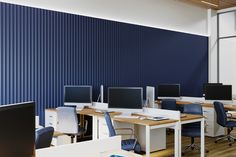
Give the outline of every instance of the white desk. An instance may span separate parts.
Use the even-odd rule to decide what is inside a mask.
[[[171,122],[163,121],[165,123],[155,123],[150,123],[150,121],[149,120],[147,124],[145,121],[141,120],[134,121],[134,119],[130,119],[130,120],[126,119],[118,118],[112,120],[122,123],[128,123],[133,124],[139,126],[143,126],[145,129],[145,138],[146,156],[149,157],[151,152],[150,148],[151,144],[150,139],[152,138],[151,135],[151,130],[153,130],[157,129],[157,130],[165,128],[170,128],[175,130],[175,157],[179,156],[180,157],[181,155],[182,148],[181,147],[181,124],[191,123],[199,121],[202,123],[201,146],[202,151],[201,152],[201,157],[204,157],[204,118],[200,116],[201,117],[196,117],[190,116],[183,118],[180,119],[180,113],[177,111],[173,111],[157,109],[156,109],[151,108],[146,110],[155,116],[157,112],[159,114],[157,115],[163,114],[161,116],[167,117],[175,120]],[[93,117],[93,131],[93,139],[98,139],[99,125],[99,119],[103,118],[103,114],[99,113],[96,113],[94,109],[86,109],[79,112],[81,114],[88,115]],[[111,115],[116,115],[121,113],[114,113]]]
[[[201,157],[204,157],[205,153],[205,146],[204,141],[205,143],[204,130],[204,117],[200,115],[187,115],[186,117],[180,118],[180,112],[178,111],[174,111],[158,109],[154,109],[150,108],[151,109],[147,109],[148,115],[159,116],[163,116],[174,120],[153,121],[145,120],[133,119],[121,118],[111,118],[115,121],[127,123],[131,123],[137,125],[141,125],[145,126],[145,130],[146,130],[145,134],[146,140],[146,157],[150,157],[150,138],[151,140],[150,132],[151,130],[163,128],[170,128],[175,130],[175,146],[174,144],[175,149],[174,153],[175,157],[181,157],[182,148],[181,141],[181,125],[184,124],[197,122],[201,122]],[[98,133],[99,129],[98,122],[99,118],[103,117],[103,114],[99,113],[97,113],[93,110],[89,109],[80,112],[81,115],[82,114],[89,115],[93,117],[93,131],[93,139],[97,139],[98,137]],[[112,116],[116,115],[120,113],[114,113],[110,115]]]
[[[217,137],[225,134],[224,127],[220,126],[217,122],[216,111],[215,113],[214,105],[211,103],[206,103],[204,98],[200,97],[181,97],[183,98],[179,101],[176,101],[177,105],[186,105],[194,103],[201,103],[203,110],[203,116],[205,117],[205,121],[207,125],[206,124],[206,129],[205,136],[213,137]],[[236,105],[224,105],[225,109],[231,111],[236,110]],[[157,101],[157,103],[158,103],[160,104],[161,103]]]
[[[54,147],[52,147],[41,149],[36,150],[36,157],[66,157],[64,156],[72,157],[76,157],[80,156],[85,157],[109,157],[110,154],[119,155],[125,155],[125,157],[141,157],[141,156],[131,152],[127,152],[123,150],[121,150],[121,139],[120,135],[115,137],[111,137],[106,139],[99,140],[95,140],[70,144],[63,145]]]
[[[163,128],[171,128],[175,130],[175,157],[178,157],[179,151],[178,141],[179,137],[179,126],[180,114],[178,111],[174,111],[155,109],[151,109],[149,110],[154,112],[152,113],[147,113],[150,114],[154,114],[162,112],[164,114],[170,118],[169,120],[155,121],[150,120],[146,120],[123,118],[115,118],[112,116],[122,114],[120,113],[112,113],[110,114],[113,120],[114,121],[139,125],[145,126],[145,131],[146,129],[145,135],[146,139],[146,157],[150,157],[150,141],[151,137],[150,134],[151,130]],[[81,111],[80,110],[80,114],[89,115],[93,117],[93,140],[97,139],[98,138],[99,126],[98,124],[99,118],[103,117],[103,114],[101,113],[96,113],[95,110],[91,109],[85,109]]]

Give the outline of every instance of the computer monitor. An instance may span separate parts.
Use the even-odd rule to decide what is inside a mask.
[[[140,108],[142,111],[143,103],[143,88],[139,87],[109,87],[108,90],[108,107],[113,110],[116,109],[116,111],[120,109],[125,109],[124,112],[129,111],[126,109],[131,109],[131,111],[140,111]]]
[[[14,104],[8,105],[1,105],[0,108],[0,156],[3,157],[33,157],[35,153],[34,154],[35,142],[35,103],[33,102],[27,102],[25,103]]]
[[[91,106],[92,104],[92,86],[65,86],[64,91],[64,105],[75,106],[79,108],[83,108],[85,106]]]
[[[159,84],[158,87],[158,99],[166,99],[170,98],[175,99],[179,99],[180,97],[180,84]]]
[[[228,100],[232,100],[232,85],[206,85],[205,101],[206,100],[223,100],[221,101]]]
[[[203,96],[205,96],[206,90],[206,86],[213,85],[218,85],[216,86],[223,85],[222,83],[204,83],[203,85],[203,89],[202,93],[203,91]]]

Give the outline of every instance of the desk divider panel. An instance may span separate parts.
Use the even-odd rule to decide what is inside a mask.
[[[144,114],[150,116],[157,117],[159,116],[167,118],[176,120],[180,120],[181,116],[180,111],[165,110],[163,109],[147,108],[145,108]]]
[[[63,157],[67,156],[72,157],[96,157],[100,156],[100,153],[103,152],[114,150],[121,150],[121,136],[116,136],[114,137],[110,137],[106,139],[95,140],[85,141],[87,142],[82,142],[71,144],[62,145],[54,147],[52,147],[36,150],[36,157]]]

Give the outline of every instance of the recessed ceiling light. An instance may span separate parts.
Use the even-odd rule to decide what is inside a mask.
[[[200,1],[203,3],[216,7],[218,7],[218,5],[205,1]]]

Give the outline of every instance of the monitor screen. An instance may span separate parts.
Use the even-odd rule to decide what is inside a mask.
[[[222,85],[224,84],[220,83],[204,83],[203,86],[203,94],[205,94],[206,90],[206,86],[213,85],[219,85],[217,86]]]
[[[34,154],[35,138],[35,103],[33,102],[28,102],[26,103],[21,103],[17,104],[5,105],[0,106],[0,126],[1,124],[0,131],[0,157],[33,157],[35,153]]]
[[[64,102],[72,105],[74,104],[75,105],[78,103],[92,103],[92,86],[65,86],[64,97]]]
[[[208,100],[232,100],[232,85],[207,85],[206,88],[205,99]]]
[[[109,108],[117,108],[134,109],[142,109],[143,105],[143,89],[140,87],[109,87],[108,90],[108,104]]]
[[[158,97],[180,97],[180,84],[159,84],[158,87]]]

